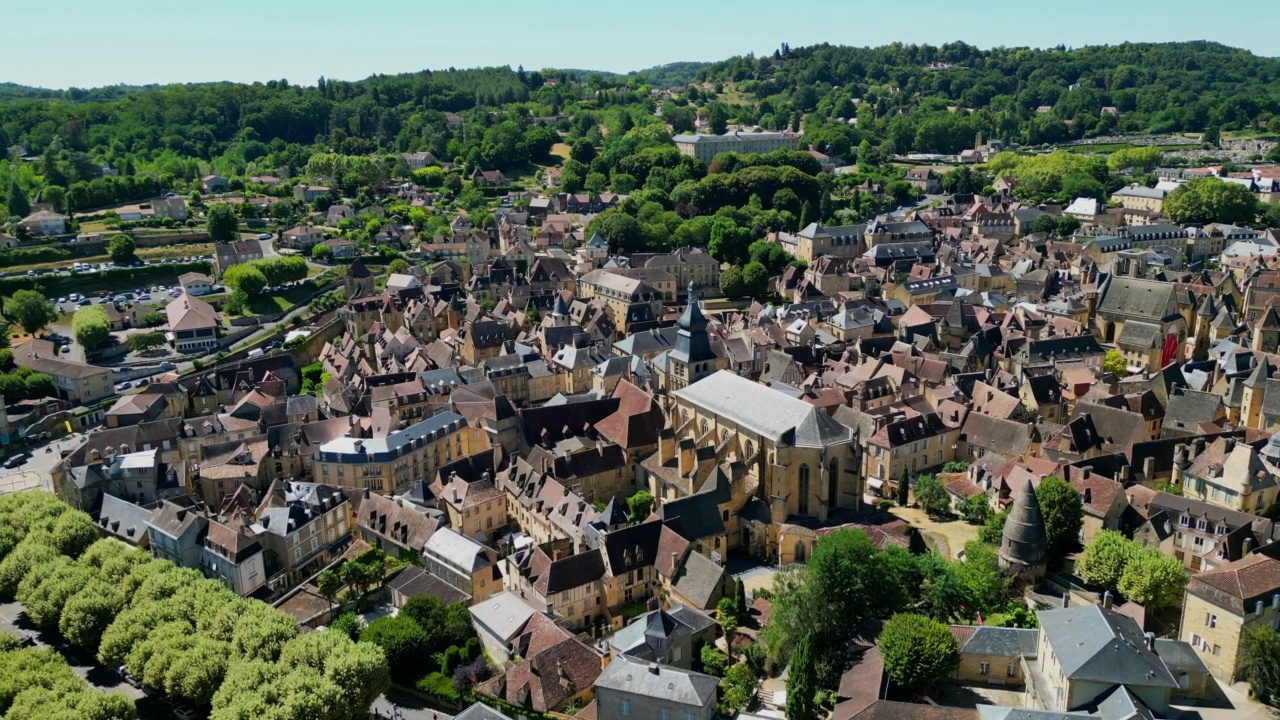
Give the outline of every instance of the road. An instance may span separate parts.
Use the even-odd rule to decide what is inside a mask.
[[[392,690],[378,698],[370,707],[370,717],[378,717],[396,720],[452,720],[452,716],[443,712],[429,709],[424,702],[414,697]]]

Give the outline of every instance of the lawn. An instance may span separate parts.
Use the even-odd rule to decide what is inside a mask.
[[[558,156],[566,160],[569,159],[571,151],[571,146],[565,143],[557,143],[552,146],[551,154]]]
[[[297,305],[306,301],[316,289],[308,287],[295,287],[276,294],[262,294],[250,300],[248,309],[252,315],[269,314],[288,311]]]

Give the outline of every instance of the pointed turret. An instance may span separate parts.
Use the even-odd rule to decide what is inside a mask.
[[[1217,311],[1211,295],[1205,295],[1202,300],[1197,310],[1197,315],[1204,317],[1211,318],[1215,315]]]
[[[1271,375],[1272,367],[1266,358],[1262,358],[1255,366],[1249,377],[1245,381],[1244,386],[1248,388],[1262,388]]]
[[[1014,502],[1004,526],[999,554],[1001,566],[1024,566],[1037,575],[1044,573],[1047,557],[1047,535],[1039,502],[1031,483],[1027,481],[1024,485]]]

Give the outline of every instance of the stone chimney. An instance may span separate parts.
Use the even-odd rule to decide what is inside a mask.
[[[1145,632],[1145,644],[1148,651],[1154,652],[1154,648],[1155,636],[1153,632]]]
[[[1102,607],[1106,609],[1111,609],[1113,604],[1113,598],[1110,590],[1106,590],[1104,594],[1102,600]]]
[[[674,431],[669,429],[663,429],[659,434],[658,450],[660,464],[664,464],[675,459],[676,440]]]
[[[684,438],[679,441],[679,451],[678,472],[683,477],[693,472],[696,466],[695,461],[695,444],[693,440],[688,438]]]
[[[1235,449],[1236,441],[1234,438],[1226,438],[1224,445],[1224,455],[1232,453]]]
[[[1155,471],[1155,461],[1154,457],[1149,456],[1143,459],[1143,480],[1149,482],[1154,477]]]

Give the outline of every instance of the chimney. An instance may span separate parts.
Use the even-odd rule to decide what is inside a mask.
[[[557,549],[553,551],[553,561],[558,561],[562,559],[562,555],[561,550]]]
[[[1068,607],[1070,602],[1070,592],[1065,593],[1062,599],[1062,608]]]
[[[1129,482],[1131,475],[1131,466],[1127,464],[1120,467],[1118,480],[1123,484]]]
[[[1236,442],[1235,438],[1226,438],[1224,446],[1224,454],[1229,454],[1233,452],[1235,448]]]
[[[674,551],[670,553],[671,557],[671,571],[674,575],[678,562],[678,553]]]
[[[1084,504],[1089,505],[1092,501],[1092,492],[1091,488],[1085,487],[1083,495],[1083,500]]]
[[[648,672],[654,675],[659,675],[659,665],[656,663],[650,663],[648,666]]]
[[[1113,604],[1113,598],[1110,590],[1106,590],[1104,594],[1102,600],[1102,607],[1106,609],[1111,609]]]
[[[1155,459],[1151,455],[1143,459],[1143,480],[1149,482],[1154,477],[1155,471]]]
[[[681,476],[686,476],[693,472],[695,468],[695,449],[694,440],[687,438],[679,440],[679,451],[678,471]]]
[[[1193,458],[1199,455],[1203,452],[1205,443],[1203,437],[1198,437],[1194,440],[1193,449],[1191,456]]]
[[[1254,541],[1253,537],[1250,536],[1245,538],[1242,542],[1241,549],[1241,556],[1243,557],[1249,555],[1253,551]]]
[[[1154,652],[1154,648],[1155,636],[1153,632],[1146,632],[1145,635],[1145,644],[1148,651]]]

